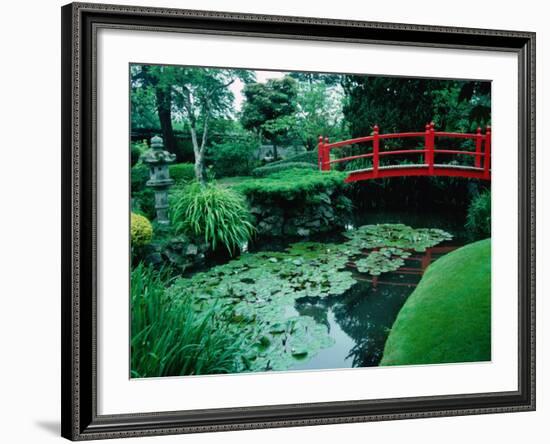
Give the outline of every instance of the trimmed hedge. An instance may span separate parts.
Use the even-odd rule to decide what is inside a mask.
[[[269,163],[270,166],[278,165],[296,162],[303,162],[312,164],[318,166],[318,154],[317,150],[311,150],[313,151],[308,151],[288,157],[284,159]]]
[[[170,177],[177,183],[187,183],[195,180],[195,171],[193,163],[179,163],[170,165],[169,166],[169,171]]]
[[[252,171],[252,175],[256,177],[263,177],[275,173],[286,170],[293,169],[317,169],[317,166],[307,162],[289,162],[281,164],[268,164],[264,166],[256,168]]]
[[[329,189],[334,190],[343,188],[345,185],[344,180],[348,174],[336,171],[322,172],[316,170],[298,169],[291,169],[274,173],[266,177],[258,178],[250,178],[234,185],[234,188],[253,200],[259,199],[264,200],[268,199],[275,200],[307,199],[320,192],[323,192]]]
[[[420,283],[406,302],[393,325],[385,347],[381,365],[407,365],[487,361],[491,359],[491,238],[467,245],[444,256],[429,266]]]
[[[151,242],[153,234],[153,229],[151,224],[149,220],[144,216],[133,213],[131,213],[131,241],[133,247],[137,247],[145,245]]]

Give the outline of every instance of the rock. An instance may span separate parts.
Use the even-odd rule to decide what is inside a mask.
[[[298,228],[297,233],[300,236],[304,237],[308,237],[310,234],[310,230],[305,228]]]
[[[260,215],[264,213],[265,211],[265,209],[263,209],[257,206],[254,206],[250,208],[250,210],[251,214],[256,215]]]
[[[162,263],[162,258],[161,254],[157,252],[152,252],[154,253],[151,253],[145,257],[145,261],[154,265],[158,265]]]
[[[185,254],[189,256],[193,256],[198,254],[199,250],[197,245],[193,244],[189,244],[185,250]]]
[[[308,227],[315,228],[317,228],[321,227],[321,221],[318,219],[316,219],[304,224]]]

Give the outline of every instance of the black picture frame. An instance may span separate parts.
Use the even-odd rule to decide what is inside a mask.
[[[535,33],[511,31],[293,17],[77,3],[62,7],[62,332],[62,437],[77,440],[308,425],[535,410]],[[95,48],[96,32],[99,27],[182,32],[191,32],[362,43],[390,44],[445,48],[474,49],[490,51],[509,51],[517,54],[519,70],[519,129],[518,152],[519,176],[519,231],[518,384],[518,391],[456,395],[248,407],[101,416],[97,414],[96,347],[96,181]]]

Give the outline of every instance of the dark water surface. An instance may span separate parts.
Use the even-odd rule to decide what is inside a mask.
[[[439,244],[423,253],[417,253],[406,259],[404,266],[394,272],[385,273],[377,277],[356,271],[350,266],[358,282],[343,295],[326,298],[302,298],[296,301],[293,315],[308,315],[320,324],[325,325],[334,341],[333,345],[322,350],[308,360],[298,363],[287,370],[325,369],[376,366],[380,362],[387,337],[399,311],[420,280],[425,269],[434,260],[466,243],[463,227],[464,221],[462,216],[450,213],[424,214],[416,214],[392,212],[376,212],[362,215],[350,223],[349,229],[361,225],[381,223],[401,223],[417,228],[438,228],[446,230],[454,236],[453,240]],[[265,250],[281,250],[289,244],[278,241],[273,243],[251,247],[252,251]],[[322,239],[313,239],[317,241],[333,242],[337,239],[326,237]]]

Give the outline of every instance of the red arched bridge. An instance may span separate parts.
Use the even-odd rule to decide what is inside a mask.
[[[373,129],[373,134],[369,136],[329,143],[328,137],[319,137],[318,152],[319,167],[321,171],[330,171],[331,165],[361,159],[372,158],[372,165],[367,168],[349,171],[349,175],[345,181],[350,182],[389,177],[414,176],[440,176],[459,177],[490,180],[491,164],[491,128],[487,127],[484,135],[479,127],[476,133],[459,133],[435,131],[433,122],[426,125],[424,132],[411,132],[387,134],[379,134],[379,129],[376,124]],[[380,141],[400,138],[424,138],[424,149],[380,150]],[[464,139],[472,139],[475,143],[475,151],[470,151],[454,149],[437,149],[435,145],[436,138]],[[368,153],[331,159],[331,150],[348,146],[371,142],[372,149]],[[423,162],[416,164],[380,165],[380,157],[388,158],[392,156],[415,155],[421,155]],[[459,164],[436,163],[436,156],[441,154],[473,157],[473,164],[467,164],[463,162]]]

